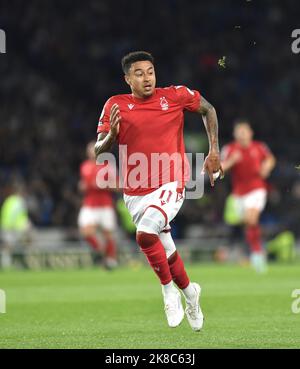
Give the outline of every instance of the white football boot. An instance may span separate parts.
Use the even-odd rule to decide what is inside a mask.
[[[201,287],[196,283],[191,283],[193,288],[195,289],[195,296],[193,299],[189,300],[186,299],[186,307],[185,312],[189,323],[191,327],[194,331],[200,331],[203,326],[204,317],[200,307],[199,300],[201,292]]]
[[[112,270],[117,268],[118,266],[118,261],[116,259],[109,257],[107,257],[104,262],[104,265],[107,270]]]
[[[164,308],[168,323],[169,327],[175,328],[175,327],[179,326],[182,321],[184,317],[184,311],[181,300],[181,295],[179,291],[174,287],[174,293],[173,291],[167,294],[163,294],[164,296]]]
[[[267,264],[265,255],[261,252],[252,252],[250,256],[250,261],[252,266],[258,274],[263,274],[267,272]]]

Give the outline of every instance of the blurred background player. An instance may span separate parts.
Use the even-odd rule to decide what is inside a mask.
[[[7,189],[7,193],[2,205],[0,215],[0,223],[2,244],[1,251],[1,260],[0,267],[4,268],[8,268],[12,266],[12,252],[16,250],[17,248],[28,244],[30,240],[30,232],[32,228],[31,222],[28,215],[28,211],[25,199],[25,188],[23,184],[17,183],[12,183]]]
[[[80,177],[79,188],[83,195],[82,206],[79,213],[78,220],[79,229],[82,236],[92,248],[99,257],[105,256],[104,265],[109,269],[113,268],[117,266],[117,253],[116,244],[114,238],[114,232],[116,228],[116,217],[114,207],[114,201],[111,189],[100,189],[97,184],[97,175],[106,165],[97,165],[94,151],[95,141],[88,143],[86,150],[87,158],[80,166]],[[100,231],[102,240],[97,236]]]
[[[234,141],[226,145],[222,151],[222,165],[224,171],[231,171],[232,189],[232,197],[236,211],[241,223],[245,224],[245,234],[246,240],[250,248],[250,259],[251,263],[257,272],[264,272],[266,269],[266,259],[261,238],[261,228],[259,222],[260,216],[266,204],[267,196],[267,189],[266,178],[269,176],[275,165],[275,158],[266,145],[262,142],[253,140],[253,130],[247,120],[239,120],[235,122],[233,134],[234,136]]]

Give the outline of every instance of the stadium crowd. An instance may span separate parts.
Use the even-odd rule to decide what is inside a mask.
[[[269,201],[263,220],[280,228],[289,227],[299,236],[300,171],[295,168],[299,163],[299,115],[300,75],[298,70],[300,56],[291,52],[291,32],[297,25],[295,2],[266,1],[262,2],[246,1],[237,6],[219,1],[204,4],[198,1],[171,0],[146,2],[106,1],[40,2],[36,0],[25,2],[11,0],[9,9],[4,6],[0,14],[0,28],[5,30],[7,38],[7,54],[0,54],[0,151],[0,202],[4,199],[11,183],[16,181],[26,184],[26,197],[31,220],[37,226],[54,226],[75,227],[81,199],[78,189],[79,164],[84,159],[86,143],[95,136],[98,117],[107,98],[115,94],[128,92],[121,73],[120,58],[129,51],[143,49],[152,52],[156,60],[158,86],[183,84],[200,91],[216,107],[219,119],[221,146],[231,140],[232,124],[237,117],[247,117],[252,124],[257,138],[267,142],[277,158],[277,166],[270,179]],[[182,212],[176,221],[179,236],[184,236],[186,224],[205,224],[209,227],[223,222],[224,200],[229,190],[229,182],[226,178],[223,185],[219,184],[212,190],[207,183],[204,199],[186,201]],[[198,116],[187,114],[185,127],[187,151],[207,151],[205,130]],[[217,63],[225,55],[225,66]]]

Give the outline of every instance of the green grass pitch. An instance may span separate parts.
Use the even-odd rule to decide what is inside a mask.
[[[0,314],[0,348],[175,348],[179,349],[190,348],[300,348],[300,315],[292,312],[291,307],[293,300],[291,296],[293,289],[300,289],[300,264],[287,266],[275,265],[270,267],[268,275],[257,275],[250,269],[237,266],[206,264],[198,264],[186,267],[193,281],[198,281],[202,286],[202,307],[205,317],[204,329],[197,333],[191,330],[186,320],[176,329],[168,328],[164,314],[160,286],[150,268],[144,266],[123,268],[110,272],[99,269],[60,271],[14,271],[0,272],[0,288],[6,292],[7,305],[5,314]]]

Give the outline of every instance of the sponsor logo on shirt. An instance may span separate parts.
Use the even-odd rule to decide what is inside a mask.
[[[133,109],[134,105],[135,104],[128,104],[128,107],[131,111]]]

